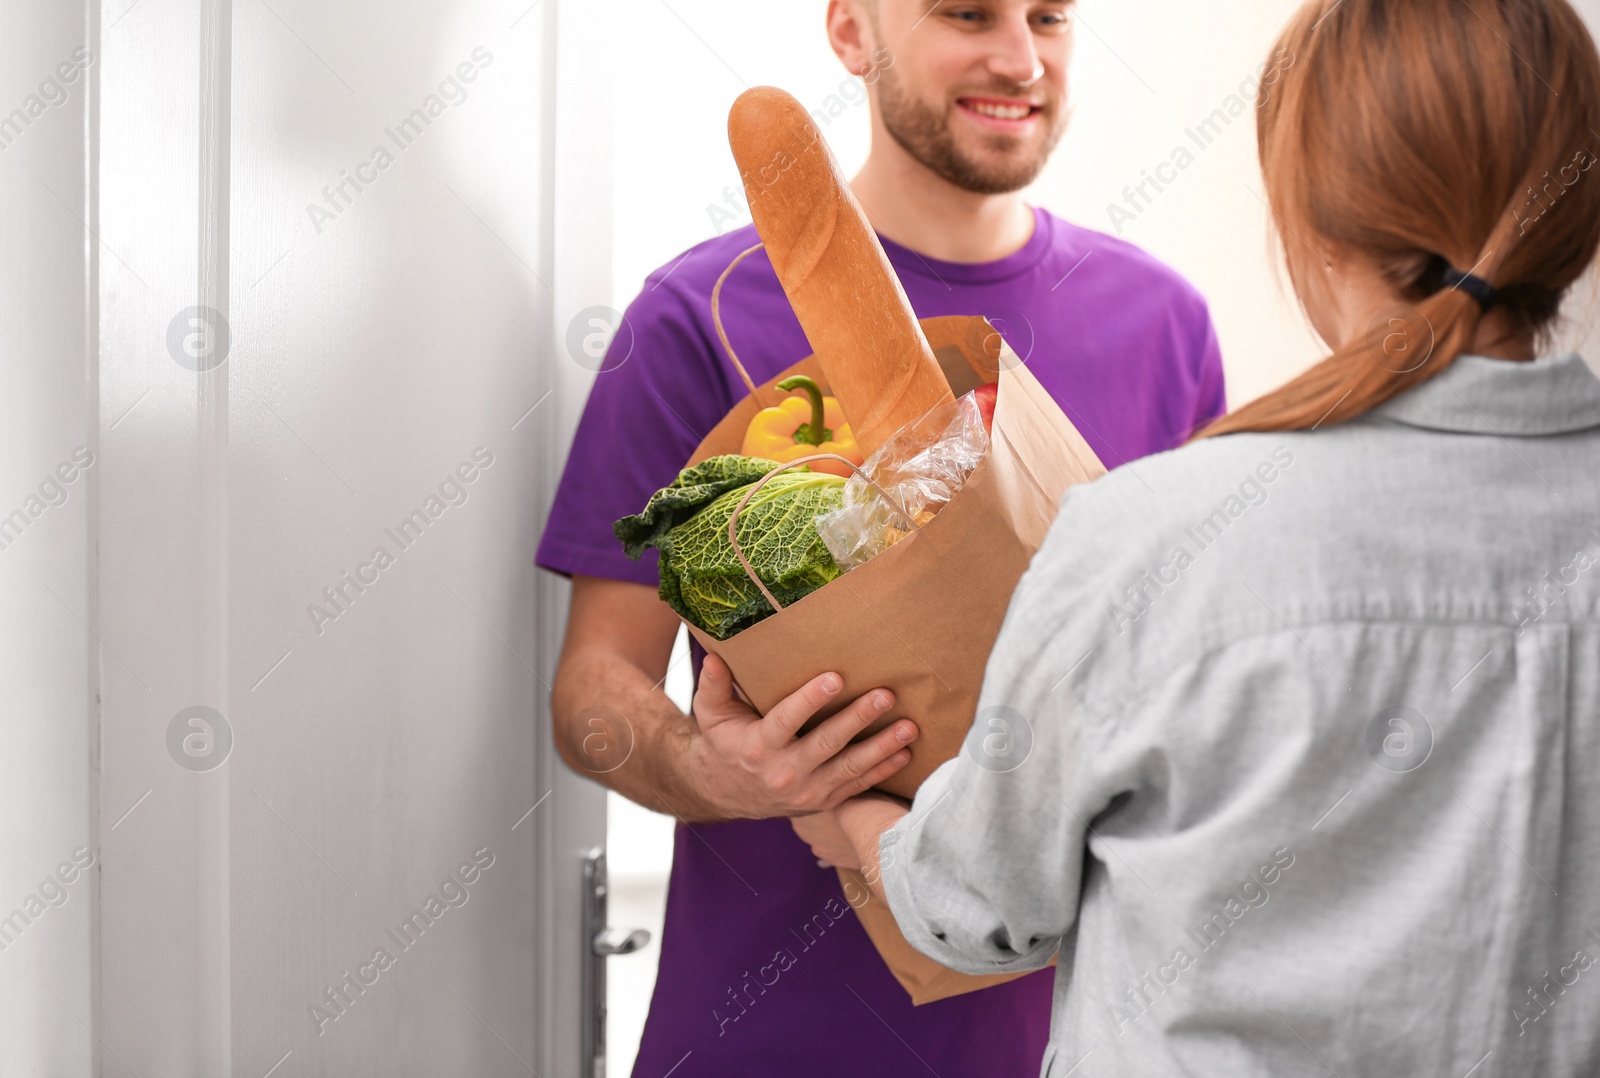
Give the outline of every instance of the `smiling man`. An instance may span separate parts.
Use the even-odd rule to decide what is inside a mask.
[[[709,296],[719,274],[758,237],[748,227],[703,243],[655,272],[629,310],[592,390],[539,550],[537,564],[573,579],[572,608],[552,698],[556,741],[569,765],[643,805],[679,817],[657,987],[636,1067],[636,1078],[766,1076],[1036,1075],[1046,1042],[1052,980],[1047,973],[914,1009],[861,930],[831,869],[820,867],[784,819],[836,804],[903,766],[917,731],[906,721],[856,745],[848,742],[883,709],[871,692],[801,739],[793,734],[839,687],[822,672],[787,705],[762,718],[738,701],[721,661],[691,650],[698,690],[692,715],[685,715],[661,691],[679,622],[657,593],[656,555],[630,562],[610,527],[672,481],[699,441],[745,393],[711,322]],[[987,314],[1110,467],[1172,447],[1225,409],[1221,366],[1206,304],[1177,274],[1123,241],[1067,223],[1026,202],[1019,192],[1039,174],[1065,129],[1073,11],[1066,0],[829,0],[826,28],[837,56],[867,84],[872,114],[871,153],[852,185],[920,317]],[[767,260],[755,254],[730,275],[720,302],[729,339],[758,383],[811,352]]]

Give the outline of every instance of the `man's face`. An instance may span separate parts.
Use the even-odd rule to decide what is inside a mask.
[[[885,129],[911,156],[948,181],[964,189],[985,194],[1011,192],[1026,186],[1039,174],[1064,131],[1068,117],[1066,79],[1072,43],[1071,0],[876,0],[868,34],[876,39],[878,104]]]

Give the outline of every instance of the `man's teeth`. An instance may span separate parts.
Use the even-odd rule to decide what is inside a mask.
[[[968,106],[974,111],[986,116],[1008,120],[1019,120],[1031,115],[1032,107],[1028,105],[1004,105],[986,102],[970,102]]]

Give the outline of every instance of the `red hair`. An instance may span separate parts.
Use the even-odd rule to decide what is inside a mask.
[[[1484,311],[1466,289],[1444,287],[1447,268],[1473,273],[1497,288],[1496,308],[1511,335],[1546,335],[1557,317],[1562,296],[1591,264],[1600,245],[1600,175],[1587,175],[1600,156],[1600,60],[1586,26],[1566,0],[1309,0],[1285,29],[1272,55],[1294,58],[1258,99],[1258,144],[1267,193],[1294,288],[1304,298],[1310,272],[1324,272],[1311,249],[1335,247],[1369,260],[1408,306],[1286,384],[1211,424],[1199,437],[1239,431],[1302,429],[1349,420],[1446,369],[1475,339]]]

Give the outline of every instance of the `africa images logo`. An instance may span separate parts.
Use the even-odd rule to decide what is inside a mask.
[[[1184,532],[1186,542],[1179,542],[1167,559],[1123,588],[1123,595],[1108,602],[1108,617],[1119,636],[1145,616],[1160,598],[1179,582],[1183,573],[1192,567],[1203,553],[1218,542],[1233,524],[1270,499],[1270,485],[1294,464],[1294,456],[1288,448],[1280,445],[1237,485],[1237,493],[1230,493],[1204,518]]]
[[[208,306],[194,306],[178,311],[169,322],[166,337],[169,354],[182,367],[196,373],[203,373],[214,369],[226,360],[230,346],[230,329],[227,319],[220,311]]]
[[[353,204],[356,197],[372,184],[397,161],[396,153],[402,153],[417,143],[424,133],[446,110],[446,106],[459,107],[469,98],[467,84],[475,82],[481,72],[493,63],[495,55],[482,45],[473,48],[469,60],[462,60],[438,85],[436,91],[426,95],[419,106],[383,132],[394,148],[393,152],[380,141],[366,158],[349,169],[341,169],[341,179],[322,188],[323,203],[308,202],[305,210],[317,234],[323,233],[325,223],[340,217]]]
[[[470,460],[464,460],[437,485],[437,493],[428,495],[421,505],[384,530],[385,537],[396,548],[391,552],[388,544],[380,543],[374,547],[368,560],[359,563],[354,570],[343,570],[332,584],[321,589],[325,604],[313,602],[307,604],[306,612],[313,627],[320,636],[329,624],[340,619],[368,589],[379,582],[384,572],[397,563],[399,556],[412,549],[447,510],[465,505],[471,496],[469,488],[495,461],[494,455],[486,446],[474,448]]]
[[[0,151],[8,149],[49,109],[63,108],[71,98],[69,89],[95,61],[95,56],[86,44],[74,49],[68,60],[61,61],[46,78],[39,83],[37,90],[26,95],[19,106],[0,117]]]
[[[1213,146],[1235,120],[1263,104],[1270,98],[1271,88],[1295,62],[1296,56],[1280,47],[1273,56],[1223,98],[1221,105],[1184,132],[1189,144],[1179,143],[1169,154],[1169,160],[1160,161],[1151,169],[1141,170],[1141,181],[1123,188],[1123,204],[1108,203],[1107,210],[1110,225],[1118,237],[1123,234],[1127,223],[1137,220],[1154,205],[1156,198],[1170,186],[1177,184],[1183,173],[1196,163],[1198,155]]]
[[[475,851],[441,882],[435,893],[430,893],[395,926],[385,929],[386,943],[373,950],[369,961],[357,964],[355,970],[343,969],[324,991],[320,1002],[307,1004],[307,1013],[319,1036],[347,1013],[364,993],[398,962],[398,957],[419,944],[424,935],[452,910],[460,909],[470,901],[472,890],[495,863],[495,853],[486,845]]]
[[[1272,897],[1272,888],[1278,886],[1287,871],[1296,864],[1296,854],[1286,846],[1271,852],[1270,860],[1263,859],[1238,888],[1217,905],[1205,911],[1202,920],[1186,929],[1184,934],[1195,947],[1180,946],[1174,949],[1168,961],[1157,965],[1155,971],[1141,970],[1139,978],[1113,1002],[1106,1003],[1106,1013],[1115,1034],[1119,1036],[1153,1009],[1158,1000],[1207,954],[1222,945],[1225,936],[1254,911],[1266,906]]]
[[[52,873],[46,876],[33,893],[28,894],[8,915],[0,916],[0,951],[5,951],[19,939],[33,924],[52,910],[66,905],[71,899],[70,885],[86,875],[97,859],[87,846],[81,846],[72,852],[70,861],[62,861]]]
[[[169,754],[178,765],[189,771],[204,772],[215,770],[227,760],[233,744],[232,729],[225,717],[215,709],[204,705],[193,705],[178,712],[169,723],[165,741]]]
[[[8,514],[0,515],[0,550],[6,550],[41,517],[49,510],[64,506],[69,501],[71,488],[77,479],[96,463],[93,454],[86,446],[79,446],[72,451],[69,459],[63,461],[38,484],[36,493],[31,493],[24,498],[19,506]]]

